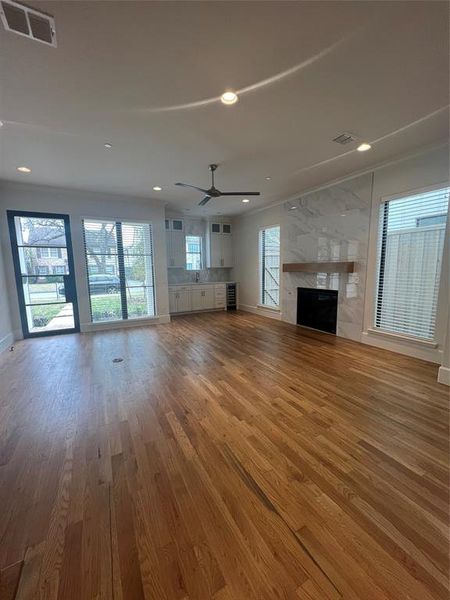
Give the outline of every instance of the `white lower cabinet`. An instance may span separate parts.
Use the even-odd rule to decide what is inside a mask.
[[[184,312],[188,312],[192,310],[191,290],[190,286],[178,286],[170,287],[169,285],[169,307],[170,313]]]
[[[169,309],[171,314],[175,313],[206,310],[219,309],[225,310],[226,306],[226,288],[225,284],[208,284],[202,285],[196,284],[189,286],[169,286]]]
[[[205,310],[215,308],[214,297],[214,286],[194,286],[191,288],[192,306],[192,310]]]

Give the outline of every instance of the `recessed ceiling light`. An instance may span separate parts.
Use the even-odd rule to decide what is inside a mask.
[[[221,99],[222,103],[229,105],[235,104],[238,100],[238,97],[236,93],[232,91],[227,91],[222,94]]]
[[[242,202],[245,203],[249,203],[249,199],[248,198],[244,198],[243,200],[242,198]]]
[[[31,169],[25,166],[19,166],[21,167],[17,167],[17,171],[21,172],[22,173],[31,173]]]
[[[297,206],[291,206],[289,210],[296,210],[297,208]]]
[[[357,149],[359,152],[363,152],[367,151],[371,149],[371,145],[368,143],[361,143],[357,148]]]
[[[106,149],[110,149],[112,148],[112,144],[110,143],[105,143],[104,146]]]
[[[162,187],[158,186],[153,186],[153,190],[156,191],[161,191],[162,189]]]
[[[1,128],[4,124],[3,121],[0,121],[0,126]]]
[[[268,182],[269,180],[270,182],[271,178],[270,176],[266,176],[265,178]]]

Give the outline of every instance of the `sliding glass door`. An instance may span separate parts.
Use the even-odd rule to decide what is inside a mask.
[[[24,337],[34,337],[79,331],[79,322],[69,219],[68,215],[15,211],[7,211],[20,312]]]

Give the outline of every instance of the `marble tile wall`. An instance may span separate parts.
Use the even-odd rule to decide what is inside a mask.
[[[284,206],[284,234],[281,238],[282,262],[343,261],[356,261],[356,272],[348,274],[302,273],[282,273],[282,309],[283,319],[292,323],[296,323],[297,299],[297,287],[321,288],[338,290],[338,302],[337,335],[360,341],[363,327],[365,285],[370,221],[372,174],[367,174],[301,197],[296,201],[287,202]]]

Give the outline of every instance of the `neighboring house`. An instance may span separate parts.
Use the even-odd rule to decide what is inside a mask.
[[[28,264],[28,272],[41,276],[52,275],[62,275],[68,272],[67,252],[65,248],[66,242],[64,232],[59,236],[55,237],[55,227],[39,227],[34,229],[30,229],[28,237],[27,244],[35,247],[26,252],[26,260]]]
[[[26,253],[26,260],[28,264],[28,273],[32,273],[42,277],[49,275],[62,275],[68,272],[68,264],[65,234],[55,237],[55,230],[54,226],[47,228],[43,226],[29,231],[27,245],[35,247],[35,251]],[[97,234],[90,239],[87,231],[86,240],[86,246],[94,255],[89,264],[89,275],[107,273],[105,274],[118,275],[117,259],[115,255],[116,245],[115,239],[107,236],[102,241],[102,247],[92,245],[100,242]]]

